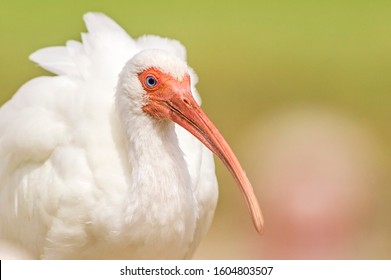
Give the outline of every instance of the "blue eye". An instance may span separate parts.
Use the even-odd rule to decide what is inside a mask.
[[[152,87],[156,86],[157,82],[156,78],[152,76],[147,76],[146,79],[146,84],[148,87]]]

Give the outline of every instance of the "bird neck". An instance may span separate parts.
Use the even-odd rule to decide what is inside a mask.
[[[171,121],[161,121],[142,116],[142,118],[137,118],[137,121],[132,122],[132,126],[127,131],[128,160],[132,167],[132,176],[137,178],[136,182],[140,180],[140,174],[145,178],[152,177],[158,182],[149,182],[161,186],[165,179],[170,177],[172,184],[176,181],[186,189],[190,186],[190,177],[183,154],[179,146],[177,136],[175,132],[174,125]],[[175,181],[172,177],[176,177]]]
[[[128,199],[125,207],[129,223],[132,227],[132,232],[138,231],[144,234],[144,238],[148,238],[144,232],[148,232],[151,240],[165,236],[169,239],[163,242],[174,243],[180,241],[187,243],[192,239],[198,214],[198,210],[192,190],[191,179],[184,156],[179,146],[174,124],[169,121],[161,121],[153,119],[148,116],[139,116],[125,123],[132,124],[125,127],[127,137],[128,159],[132,169]]]

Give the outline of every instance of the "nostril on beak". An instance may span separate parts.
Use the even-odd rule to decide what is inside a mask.
[[[183,101],[188,107],[193,107],[191,103],[188,99],[188,98],[185,97],[184,96]]]

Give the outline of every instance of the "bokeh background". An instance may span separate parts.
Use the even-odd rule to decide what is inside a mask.
[[[69,39],[80,39],[80,32],[85,31],[81,16],[87,11],[101,11],[112,17],[135,38],[146,33],[178,39],[187,47],[189,63],[199,75],[198,89],[202,96],[204,109],[230,143],[252,182],[265,214],[266,226],[264,236],[258,236],[253,228],[243,200],[233,180],[221,163],[217,162],[217,173],[220,185],[220,200],[211,230],[195,255],[199,259],[391,259],[391,32],[391,1],[381,0],[363,1],[343,0],[313,1],[307,0],[287,1],[246,0],[236,1],[212,1],[208,0],[186,1],[96,1],[57,0],[11,1],[2,0],[0,4],[0,104],[5,103],[24,82],[36,76],[49,75],[27,59],[29,54],[42,47],[63,44]]]

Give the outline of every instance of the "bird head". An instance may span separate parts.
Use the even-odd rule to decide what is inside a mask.
[[[263,218],[256,198],[252,187],[235,155],[221,134],[200,107],[192,95],[191,79],[187,64],[179,58],[165,51],[152,49],[143,51],[137,54],[129,61],[120,75],[120,81],[118,86],[126,93],[122,98],[127,98],[127,103],[131,105],[122,110],[132,110],[132,114],[143,115],[159,121],[163,120],[175,122],[191,133],[216,155],[220,158],[237,182],[244,197],[252,217],[253,222],[258,232],[262,232],[263,224]]]

